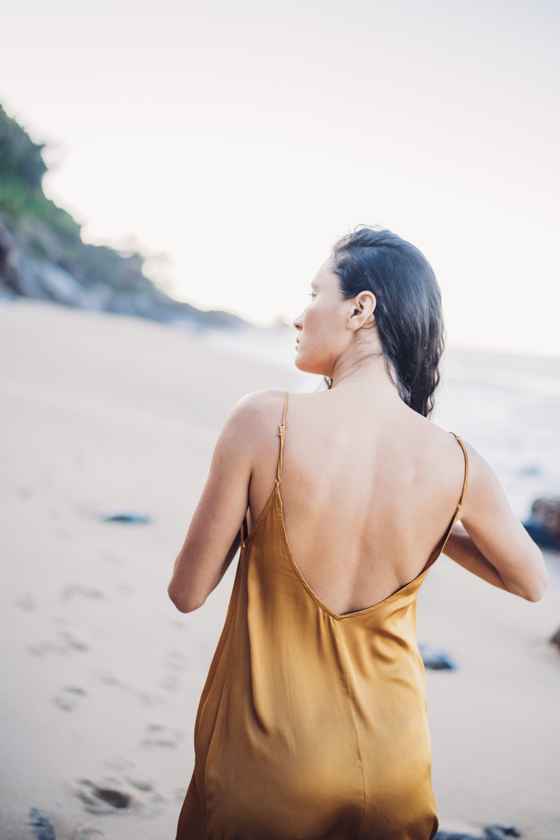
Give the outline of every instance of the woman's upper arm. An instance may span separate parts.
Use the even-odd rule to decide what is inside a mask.
[[[497,571],[508,591],[530,600],[539,600],[547,586],[547,574],[541,551],[532,540],[511,508],[504,491],[491,467],[471,446],[467,445],[469,460],[469,479],[460,519],[465,529],[478,549]]]
[[[173,574],[168,590],[171,598],[180,611],[189,612],[201,606],[223,576],[237,549],[236,539],[248,507],[248,493],[256,442],[263,426],[259,421],[259,394],[253,394],[239,401],[229,416],[216,444],[207,481],[189,527],[185,541],[176,560]]]

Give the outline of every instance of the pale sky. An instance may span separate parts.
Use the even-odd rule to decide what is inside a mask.
[[[555,0],[274,0],[203,0],[39,2],[35,0],[6,0],[1,14],[0,101],[38,140],[53,144],[46,158],[57,166],[45,180],[46,193],[76,216],[88,241],[121,245],[136,241],[147,254],[168,256],[148,262],[148,272],[182,298],[204,308],[225,308],[263,325],[280,316],[291,321],[308,303],[309,284],[336,238],[360,223],[383,224],[418,246],[432,263],[442,288],[449,344],[560,356],[560,4]]]

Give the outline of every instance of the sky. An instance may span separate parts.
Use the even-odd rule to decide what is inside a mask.
[[[225,308],[261,325],[295,318],[308,303],[309,284],[337,238],[362,223],[385,226],[417,245],[433,265],[442,289],[449,345],[560,356],[560,4],[553,0],[342,0],[182,0],[82,0],[78,3],[61,0],[4,0],[1,16],[0,103],[40,142],[49,143],[45,156],[53,170],[45,177],[45,192],[82,222],[85,241],[140,248],[147,254],[146,272],[174,295],[204,308]]]

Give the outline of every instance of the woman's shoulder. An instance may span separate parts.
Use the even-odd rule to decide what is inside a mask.
[[[485,505],[500,489],[499,482],[492,468],[485,459],[470,442],[464,439],[458,431],[448,432],[429,420],[422,418],[426,444],[424,451],[424,456],[440,464],[444,473],[448,464],[458,473],[463,473],[465,481],[465,501],[469,501],[469,507],[477,498]]]
[[[463,438],[459,431],[451,431],[445,430],[430,420],[421,417],[426,435],[426,439],[445,456],[453,452],[458,455],[460,461],[466,460],[469,464],[469,468],[477,473],[490,469],[489,465],[472,444]]]
[[[232,437],[238,442],[244,440],[249,444],[254,444],[261,440],[270,436],[270,431],[279,425],[281,421],[286,392],[278,389],[271,388],[244,395],[234,406],[227,420],[221,436]]]
[[[431,419],[421,415],[411,409],[407,409],[409,422],[408,426],[410,430],[412,440],[416,439],[422,446],[428,450],[438,450],[444,455],[455,450],[460,453],[460,445],[459,441],[465,443],[459,431],[453,430],[446,430]],[[469,444],[469,451],[473,451]]]
[[[238,422],[243,422],[266,419],[272,416],[282,415],[283,406],[285,401],[287,392],[279,389],[271,388],[250,393],[241,398],[234,406],[230,416]]]
[[[242,462],[252,463],[262,457],[266,457],[277,438],[275,434],[281,421],[283,403],[286,393],[277,389],[267,389],[262,391],[251,393],[241,398],[233,407],[223,427],[216,444],[215,456],[228,460],[233,459],[237,465]]]

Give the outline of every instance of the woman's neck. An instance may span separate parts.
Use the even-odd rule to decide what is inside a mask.
[[[351,342],[345,351],[335,362],[332,378],[333,388],[346,390],[350,388],[354,390],[366,389],[369,395],[375,392],[378,398],[382,396],[387,399],[394,398],[401,401],[397,388],[389,372],[387,363],[382,351],[381,345],[375,332],[368,340],[361,339]]]

